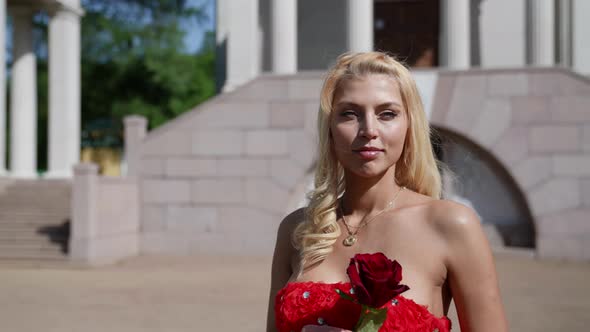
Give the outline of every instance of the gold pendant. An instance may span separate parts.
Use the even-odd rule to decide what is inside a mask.
[[[343,245],[349,247],[355,244],[357,239],[355,235],[349,234],[343,241]]]

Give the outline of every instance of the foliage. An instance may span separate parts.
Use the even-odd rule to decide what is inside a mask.
[[[82,75],[83,89],[82,122],[87,123],[106,118],[110,118],[119,121],[127,114],[140,114],[146,116],[151,127],[157,126],[192,108],[215,94],[214,77],[214,48],[205,46],[198,54],[186,54],[183,45],[184,32],[181,27],[181,23],[193,20],[201,24],[208,19],[204,13],[203,6],[195,8],[188,7],[186,0],[129,0],[113,1],[83,0],[86,12],[82,27]]]
[[[214,32],[207,32],[206,42],[200,51],[195,54],[188,54],[183,45],[185,34],[182,25],[195,22],[200,26],[208,20],[204,8],[205,0],[196,8],[189,6],[187,0],[81,0],[85,13],[81,20],[81,71],[82,93],[81,107],[82,119],[82,145],[120,147],[122,143],[122,118],[129,114],[140,114],[146,116],[151,127],[157,126],[189,110],[215,94],[214,75]],[[47,78],[48,32],[49,16],[43,13],[35,16],[34,21],[35,50],[38,58],[37,74],[38,108],[38,161],[40,170],[47,167],[47,109],[48,85]]]

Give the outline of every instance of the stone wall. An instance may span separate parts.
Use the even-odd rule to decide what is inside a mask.
[[[69,241],[69,257],[73,262],[85,265],[98,265],[109,264],[128,257],[136,256],[139,252],[139,197],[137,181],[132,178],[108,177],[102,177],[98,175],[98,165],[82,162],[74,167],[74,176],[72,198],[72,208],[71,233]]]
[[[317,107],[322,80],[320,74],[309,73],[292,76],[263,76],[230,93],[221,95],[150,133],[141,148],[140,170],[142,199],[142,252],[191,254],[201,252],[242,253],[247,254],[271,254],[278,224],[300,197],[297,188],[312,165]]]
[[[188,254],[206,252],[253,254],[271,254],[279,222],[302,198],[313,165],[316,117],[322,78],[320,73],[300,73],[292,76],[262,76],[230,93],[221,95],[148,134],[141,144],[137,162],[141,195],[141,251],[147,253],[169,253]],[[561,69],[518,69],[500,70],[439,71],[431,118],[431,124],[462,135],[493,155],[511,175],[525,197],[535,221],[538,256],[590,260],[590,86],[588,80]]]
[[[472,70],[464,72],[440,72],[431,123],[467,137],[494,155],[512,175],[526,197],[535,222],[537,237],[537,252],[540,257],[564,258],[590,260],[590,83],[588,79],[560,69],[523,69],[519,70]]]

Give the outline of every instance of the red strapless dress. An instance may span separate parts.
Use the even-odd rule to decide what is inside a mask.
[[[277,293],[275,300],[275,318],[278,332],[300,332],[305,325],[327,325],[352,330],[359,318],[361,307],[353,302],[343,299],[336,293],[336,288],[355,297],[351,290],[350,283],[293,282],[288,284]],[[438,332],[448,332],[451,328],[451,321],[446,317],[436,317],[428,311],[426,307],[418,304],[400,295],[385,305],[388,309],[386,320],[379,331],[383,332],[387,331]]]

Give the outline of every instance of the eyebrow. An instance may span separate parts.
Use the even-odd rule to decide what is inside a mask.
[[[377,105],[377,108],[391,107],[395,107],[402,108],[402,107],[399,103],[392,101],[391,102],[387,102]],[[358,104],[351,102],[343,101],[345,102],[340,102],[335,105],[337,108],[340,107],[344,107],[348,106],[353,107],[360,108],[362,107]]]

